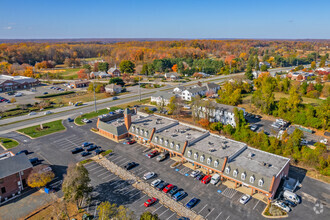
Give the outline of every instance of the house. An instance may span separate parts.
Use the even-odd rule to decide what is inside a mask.
[[[97,71],[99,72],[91,72],[90,74],[90,78],[107,78],[111,77],[111,75],[106,73],[107,72],[101,71]]]
[[[262,62],[259,62],[259,67],[260,69],[262,65],[266,65],[268,69],[269,68],[271,67],[271,64],[266,61]]]
[[[162,106],[160,105],[166,106],[170,103],[170,99],[173,97],[178,97],[179,95],[172,93],[161,91],[160,91],[153,94],[152,94],[151,98],[151,102],[155,102],[158,104],[156,105]]]
[[[91,81],[83,80],[79,80],[77,81],[71,82],[70,85],[71,87],[76,88],[88,87],[90,82]]]
[[[168,72],[170,73],[165,73],[164,77],[165,77],[166,80],[172,80],[173,81],[179,79],[179,76],[177,72]]]
[[[236,188],[241,187],[249,191],[251,195],[258,193],[269,201],[273,199],[279,185],[282,179],[288,177],[290,159],[252,148],[241,142],[235,141],[222,136],[211,134],[206,130],[187,124],[182,123],[176,120],[162,116],[142,114],[135,111],[132,113],[127,109],[124,113],[124,117],[118,118],[105,122],[99,119],[98,126],[101,134],[108,137],[125,138],[129,136],[141,144],[157,149],[161,152],[169,152],[170,156],[187,163],[189,163],[196,169],[202,169],[205,173],[210,174],[216,173],[220,176],[222,180],[226,180]],[[121,125],[120,129],[116,128]]]
[[[122,91],[122,87],[121,85],[117,85],[112,83],[113,84],[106,85],[105,88],[106,93],[121,93]]]
[[[113,77],[120,77],[121,76],[121,72],[118,68],[117,70],[116,64],[115,67],[113,67],[108,70],[108,74],[109,74]]]
[[[0,195],[0,203],[16,195],[20,194],[22,190],[24,190],[27,186],[27,180],[28,176],[32,170],[32,165],[29,160],[27,156],[24,154],[15,155],[10,152],[7,152],[0,155],[0,190],[1,188]]]
[[[40,82],[38,79],[30,78],[31,77],[18,76],[0,75],[0,92],[4,92],[22,89],[28,89],[36,86],[40,84]]]
[[[220,85],[219,85],[215,83],[206,83],[205,86],[206,86],[207,92],[211,92],[215,94],[219,91],[217,90],[220,90]]]
[[[183,92],[182,90],[181,98],[184,100],[188,101],[192,101],[193,98],[197,96],[197,95],[202,96],[206,95],[207,90],[206,86],[202,86],[202,87],[197,86],[195,87],[189,88],[184,90]]]
[[[185,91],[185,87],[183,86],[178,86],[174,88],[173,91],[174,93],[181,94],[184,89]]]
[[[233,126],[234,127],[236,126],[234,110],[236,107],[238,110],[242,110],[245,114],[245,109],[234,106],[222,104],[214,102],[210,102],[208,107],[207,105],[202,103],[199,107],[193,106],[194,111],[196,115],[198,114],[200,118],[209,118],[210,123],[211,122],[220,122],[225,125],[229,124]]]

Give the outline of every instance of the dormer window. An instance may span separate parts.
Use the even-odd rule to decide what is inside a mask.
[[[188,151],[187,154],[188,157],[191,157],[192,153],[192,151]]]
[[[255,177],[254,176],[250,176],[250,183],[254,183],[255,179]]]
[[[163,138],[160,139],[160,144],[163,144]]]
[[[264,182],[264,180],[263,179],[259,179],[258,184],[258,186],[263,186]]]
[[[140,129],[138,127],[136,130],[137,135],[139,133]]]
[[[158,138],[157,135],[154,139],[156,143],[158,142]]]
[[[165,146],[168,146],[168,140],[165,141]]]
[[[145,136],[148,136],[149,134],[149,132],[147,131],[145,131]]]
[[[142,128],[140,131],[141,136],[142,135],[144,134],[144,130]]]
[[[133,126],[132,129],[133,132],[135,132],[135,126]]]
[[[237,177],[238,173],[238,170],[237,169],[233,171],[233,176],[236,177]]]
[[[195,153],[194,155],[194,159],[197,160],[198,156],[198,153]]]
[[[212,161],[212,158],[209,157],[207,160],[207,164],[210,165]]]
[[[225,173],[228,174],[230,173],[230,167],[226,167],[225,169]]]
[[[219,163],[219,161],[217,160],[215,161],[214,162],[214,167],[218,167]]]
[[[170,147],[173,148],[174,146],[174,142],[171,142]]]
[[[178,143],[176,146],[176,150],[179,151],[180,149],[180,145]]]
[[[203,162],[205,158],[205,156],[203,154],[200,158],[200,161]]]
[[[246,179],[246,175],[245,172],[241,174],[241,179],[244,180]]]

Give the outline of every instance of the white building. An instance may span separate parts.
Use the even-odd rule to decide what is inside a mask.
[[[158,106],[162,105],[166,106],[170,103],[170,99],[173,97],[178,97],[178,95],[173,93],[163,92],[158,92],[154,94],[151,97],[151,102],[156,102]]]
[[[106,93],[121,93],[122,91],[122,86],[120,85],[110,84],[106,86],[105,89]]]
[[[196,97],[197,95],[201,96],[201,97],[206,95],[208,92],[216,94],[220,87],[218,84],[212,83],[206,83],[205,85],[201,86],[196,86],[191,88],[185,89],[182,91],[181,96],[182,99],[188,101],[192,101],[192,98]],[[177,89],[176,87],[175,89]]]

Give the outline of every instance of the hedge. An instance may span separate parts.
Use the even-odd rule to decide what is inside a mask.
[[[76,92],[74,91],[66,91],[66,92],[51,94],[49,94],[41,96],[37,96],[34,98],[47,98],[59,96],[71,94]]]

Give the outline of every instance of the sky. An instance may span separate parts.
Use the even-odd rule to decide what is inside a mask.
[[[80,38],[186,38],[190,39],[215,38],[301,39],[330,39],[330,0],[277,0],[273,1],[245,0],[157,0],[72,0],[0,0],[0,39],[47,39]]]

